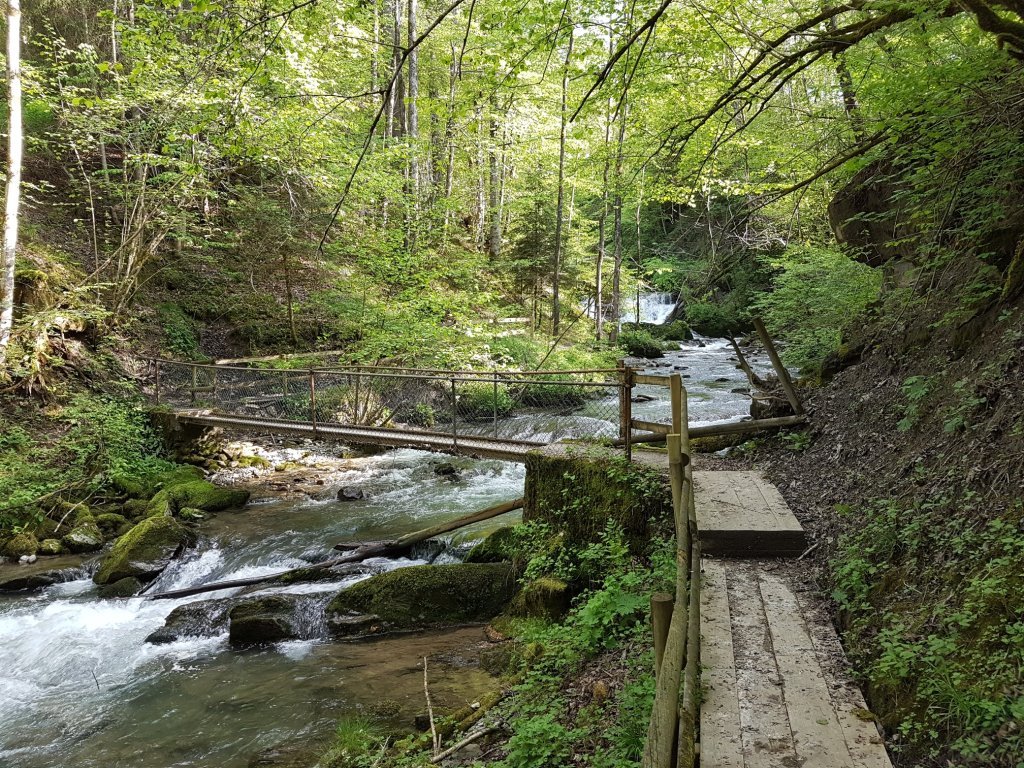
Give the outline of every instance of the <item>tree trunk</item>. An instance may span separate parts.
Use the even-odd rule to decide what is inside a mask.
[[[502,244],[502,227],[500,205],[501,188],[499,154],[500,150],[498,138],[499,134],[498,115],[499,108],[496,94],[492,99],[490,113],[490,124],[489,131],[491,142],[489,160],[489,204],[490,226],[488,240],[488,248],[490,259],[495,260],[500,256]]]
[[[624,142],[628,109],[628,103],[624,94],[618,106],[618,118],[620,122],[618,132],[614,176],[615,193],[613,203],[613,265],[612,288],[612,323],[609,339],[613,342],[617,341],[621,314],[621,272],[623,259],[622,236],[622,211],[623,201],[621,191],[623,169]]]
[[[407,111],[407,129],[410,145],[410,153],[409,157],[411,190],[415,201],[418,197],[420,174],[417,142],[419,137],[418,114],[419,77],[418,58],[418,50],[412,47],[417,37],[417,24],[418,4],[417,0],[408,0],[407,31],[408,44],[410,51],[408,56]]]
[[[22,116],[20,66],[20,29],[21,23],[20,0],[8,0],[7,19],[7,75],[9,114],[7,176],[3,246],[0,268],[0,341],[0,366],[5,364],[13,323],[15,265],[18,235],[22,149]]]
[[[602,178],[602,208],[598,222],[598,237],[595,278],[595,339],[601,342],[603,334],[604,307],[603,298],[603,271],[606,254],[606,226],[609,209],[609,190],[608,183],[610,167],[610,158],[609,154],[611,133],[611,121],[612,101],[609,97],[607,104],[603,147],[604,159]],[[610,53],[613,52],[613,37],[609,34],[609,43]]]
[[[559,153],[558,177],[553,275],[552,320],[552,335],[557,337],[560,331],[560,277],[563,255],[563,223],[567,127],[568,123],[567,102],[569,79],[569,68],[573,49],[574,29],[570,22],[569,34],[561,86]]]
[[[484,122],[482,105],[478,102],[475,108],[477,127],[477,155],[476,159],[477,171],[477,189],[476,224],[475,239],[478,249],[482,250],[486,243],[487,200],[486,189],[486,168],[484,138]]]

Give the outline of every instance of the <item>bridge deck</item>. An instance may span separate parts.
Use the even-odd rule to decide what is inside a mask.
[[[216,414],[200,410],[178,410],[175,415],[179,422],[228,429],[289,435],[310,438],[335,440],[344,444],[400,447],[480,458],[491,458],[524,463],[527,453],[542,447],[540,443],[481,437],[473,437],[432,432],[406,432],[390,429],[361,427],[324,423],[301,422]]]
[[[705,560],[701,610],[702,656],[704,698],[701,709],[701,767],[712,768],[892,768],[883,743],[859,690],[846,676],[846,660],[832,625],[805,596],[814,588],[803,584],[796,568],[787,563],[744,560]]]

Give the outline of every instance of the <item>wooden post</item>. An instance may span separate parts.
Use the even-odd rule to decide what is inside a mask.
[[[802,415],[804,410],[800,402],[788,372],[783,363],[765,326],[759,318],[754,318],[753,323],[760,338],[765,347],[774,368],[778,376],[787,398],[796,415]]]
[[[700,542],[694,537],[691,556],[689,607],[689,625],[687,634],[686,663],[683,675],[683,693],[679,716],[677,765],[679,768],[695,766],[697,755],[696,739],[700,654]]]
[[[624,366],[623,375],[624,383],[621,397],[622,403],[623,419],[625,426],[625,432],[624,436],[625,446],[625,453],[627,461],[631,461],[632,457],[632,390],[634,386],[632,367]]]
[[[288,376],[286,371],[282,373],[282,392],[284,397],[287,398],[289,393],[288,392]]]
[[[630,428],[629,421],[630,415],[628,414],[625,402],[629,394],[627,384],[627,376],[625,362],[624,360],[617,360],[617,373],[619,392],[619,440],[624,441]]]
[[[155,392],[155,401],[159,404],[161,396],[161,380],[160,376],[161,372],[161,362],[159,359],[155,361],[155,382],[154,386]]]
[[[216,407],[217,401],[217,390],[218,372],[215,367],[212,372],[211,393],[211,399]]]
[[[195,365],[191,365],[191,379],[192,379],[190,400],[191,404],[195,404],[198,385],[198,369]]]
[[[672,423],[671,434],[681,435],[683,432],[682,407],[683,391],[681,374],[673,372],[670,376],[671,411]]]
[[[655,659],[655,675],[659,674],[664,655],[664,651],[673,610],[674,602],[673,596],[668,593],[661,592],[651,595],[651,612]]]
[[[315,373],[313,369],[309,369],[310,413],[311,421],[314,437],[316,434],[317,424],[316,403]]]

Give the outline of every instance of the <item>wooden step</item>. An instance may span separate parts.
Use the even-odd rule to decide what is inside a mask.
[[[787,564],[707,559],[702,562],[703,584],[701,595],[701,654],[703,699],[700,716],[701,767],[714,768],[892,768],[879,732],[866,709],[861,693],[848,677],[843,650],[828,618],[808,597],[798,575]]]
[[[759,471],[695,471],[693,475],[697,524],[703,551],[707,554],[725,557],[778,557],[797,556],[806,550],[806,538],[803,528],[792,512],[779,492]]]

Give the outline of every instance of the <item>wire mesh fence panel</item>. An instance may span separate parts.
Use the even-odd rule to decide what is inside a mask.
[[[390,369],[380,372],[354,368],[331,370],[290,370],[202,365],[160,361],[158,379],[158,400],[177,407],[207,409],[249,418],[445,434],[498,440],[549,443],[567,439],[616,438],[619,434],[621,399],[625,390],[614,371],[598,371],[536,374],[523,372],[451,373]]]

